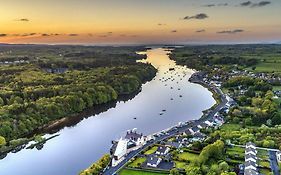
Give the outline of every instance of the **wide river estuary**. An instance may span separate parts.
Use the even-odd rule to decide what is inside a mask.
[[[86,168],[106,153],[108,153],[111,145],[111,141],[118,139],[125,134],[127,130],[135,128],[146,135],[157,132],[175,125],[183,121],[187,121],[197,119],[201,116],[203,111],[215,104],[212,93],[200,85],[191,83],[188,80],[194,71],[185,67],[176,65],[174,61],[170,59],[168,55],[169,51],[161,48],[154,48],[141,54],[147,54],[147,59],[141,61],[151,63],[158,71],[156,77],[142,86],[142,90],[131,100],[117,102],[116,106],[96,115],[86,118],[74,126],[64,128],[57,132],[58,136],[48,141],[41,150],[33,149],[24,149],[16,153],[10,153],[2,160],[0,160],[0,175],[76,175],[82,170]],[[170,72],[169,68],[176,68]]]

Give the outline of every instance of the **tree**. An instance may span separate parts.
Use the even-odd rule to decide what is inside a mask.
[[[180,174],[177,168],[174,168],[170,170],[170,175],[180,175]]]
[[[232,113],[233,116],[237,117],[241,117],[242,116],[242,112],[238,109],[234,109]]]
[[[275,125],[280,125],[281,123],[281,114],[279,113],[275,113],[272,118],[272,124]]]
[[[0,136],[0,147],[1,147],[5,145],[6,145],[6,139],[4,137]]]
[[[200,169],[200,167],[192,165],[190,165],[185,169],[186,173],[186,174],[191,175],[202,175],[202,173]]]
[[[220,141],[222,140],[217,140],[215,143],[207,145],[208,146],[204,147],[199,156],[199,159],[200,163],[204,164],[209,160],[211,159],[218,160],[221,158],[222,158],[223,154],[224,146],[224,142]]]
[[[0,96],[0,107],[3,106],[4,106],[4,101]]]
[[[223,172],[225,172],[229,170],[229,164],[228,166],[227,162],[224,161],[219,164],[219,169]]]

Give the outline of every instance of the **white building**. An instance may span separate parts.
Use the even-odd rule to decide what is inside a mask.
[[[156,151],[155,154],[160,155],[167,155],[170,149],[169,147],[163,146],[159,146]]]
[[[161,163],[162,159],[155,156],[150,156],[147,161],[147,166],[155,168]]]
[[[127,147],[128,141],[125,139],[120,138],[120,140],[119,140],[115,151],[113,155],[112,164],[112,166],[114,166],[118,165],[119,162],[123,160],[127,153]]]

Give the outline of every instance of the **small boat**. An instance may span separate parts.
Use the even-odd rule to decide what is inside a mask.
[[[136,120],[137,118],[136,117],[132,118]]]
[[[182,97],[182,95],[181,95],[178,97]]]
[[[172,98],[169,100],[173,100],[173,98]]]
[[[165,108],[164,110],[163,108],[162,112],[166,112]]]

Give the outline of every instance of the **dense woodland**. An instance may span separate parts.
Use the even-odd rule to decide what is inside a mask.
[[[135,47],[124,47],[120,48],[112,47],[93,47],[71,46],[3,45],[0,48],[0,134],[0,147],[4,145],[8,146],[16,140],[25,136],[38,128],[58,119],[65,117],[71,117],[75,114],[79,113],[87,108],[117,100],[119,96],[129,94],[138,91],[143,83],[153,78],[156,73],[156,69],[152,65],[141,63],[137,63],[136,60],[145,58],[145,55],[138,55],[134,52],[143,49]]]

